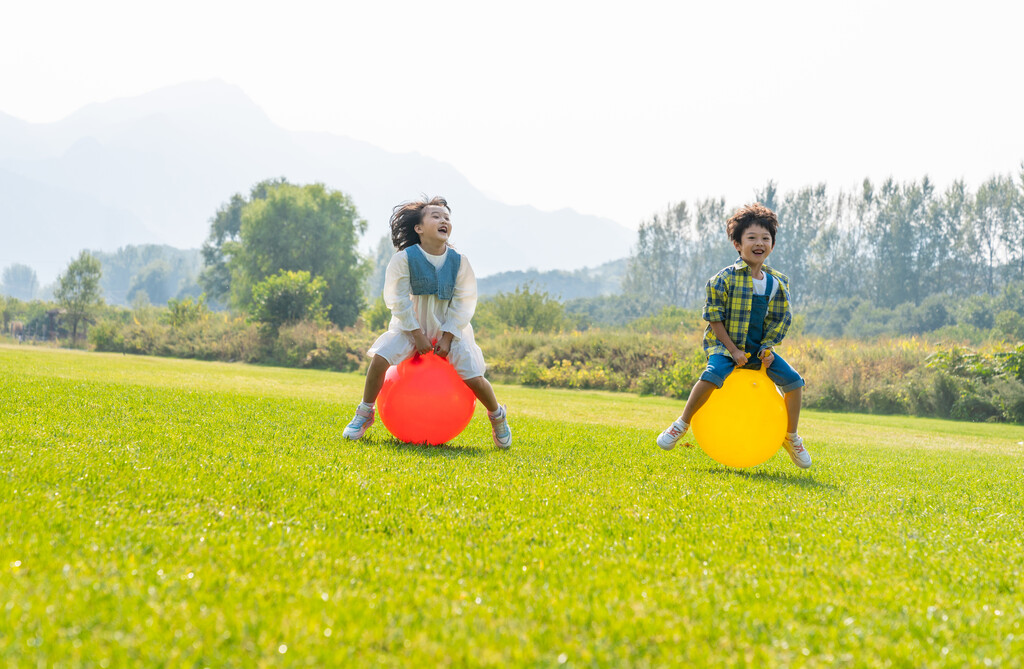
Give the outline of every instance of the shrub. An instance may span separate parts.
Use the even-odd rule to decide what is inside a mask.
[[[513,293],[499,293],[493,297],[480,303],[477,310],[477,317],[482,325],[501,326],[533,332],[553,332],[562,329],[565,324],[565,312],[563,304],[544,291],[531,288],[530,284],[517,287]]]
[[[172,328],[181,328],[187,325],[204,322],[209,316],[210,312],[206,304],[206,297],[204,293],[195,302],[189,297],[179,300],[173,298],[167,301],[168,322]]]
[[[390,310],[382,297],[378,297],[374,303],[361,314],[364,325],[372,331],[377,332],[381,332],[388,328],[392,315]]]
[[[284,324],[303,321],[326,322],[328,307],[324,306],[323,301],[328,286],[322,277],[313,277],[306,271],[296,272],[281,270],[277,274],[270,276],[256,284],[252,290],[251,319],[275,330]]]
[[[995,324],[994,329],[1007,338],[1012,341],[1024,341],[1024,317],[1015,311],[1005,310],[998,313],[995,318]]]
[[[899,388],[893,385],[886,385],[873,388],[867,391],[864,396],[864,403],[871,414],[907,414],[908,404],[903,394]]]

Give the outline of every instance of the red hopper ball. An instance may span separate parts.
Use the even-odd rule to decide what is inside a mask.
[[[475,406],[475,395],[458,375],[451,363],[431,352],[408,359],[388,369],[377,403],[380,418],[387,430],[396,438],[407,443],[436,445],[446,443],[460,434],[471,420]]]

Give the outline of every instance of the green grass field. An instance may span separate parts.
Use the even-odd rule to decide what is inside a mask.
[[[679,401],[607,393],[496,387],[500,400],[508,404],[516,444],[507,452],[494,450],[482,408],[464,434],[446,447],[409,446],[392,440],[378,421],[365,441],[350,444],[339,437],[363,386],[358,375],[12,347],[0,349],[0,659],[9,666],[636,666],[1021,666],[1024,656],[1023,427],[805,411],[801,431],[816,463],[808,473],[796,469],[782,451],[761,468],[725,470],[695,448],[661,452],[653,438],[682,409]]]

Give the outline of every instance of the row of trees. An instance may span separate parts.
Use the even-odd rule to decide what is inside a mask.
[[[858,192],[831,194],[824,184],[781,194],[771,181],[754,198],[776,211],[779,221],[776,249],[768,263],[790,276],[795,303],[830,303],[858,296],[890,309],[905,303],[917,305],[931,295],[967,296],[996,294],[1024,272],[1024,165],[1018,177],[994,176],[973,192],[960,180],[940,192],[928,178],[901,184],[890,178],[877,187],[866,179]],[[708,278],[737,257],[725,234],[724,223],[729,214],[723,199],[708,199],[691,206],[684,201],[642,223],[623,285],[623,292],[647,303],[696,307],[704,300],[704,285]]]

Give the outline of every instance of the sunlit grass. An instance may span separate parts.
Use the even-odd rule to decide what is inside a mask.
[[[511,414],[516,443],[508,453],[494,450],[481,408],[466,432],[446,447],[411,447],[391,440],[378,423],[365,442],[347,443],[339,437],[362,387],[359,375],[0,347],[0,657],[10,665],[369,666],[490,665],[494,666],[841,665],[1016,665],[1024,654],[1022,514],[1024,427],[806,412],[801,427],[816,463],[811,472],[799,472],[782,453],[753,471],[728,471],[694,449],[660,452],[652,439],[682,408],[678,401],[611,393],[496,387]]]

